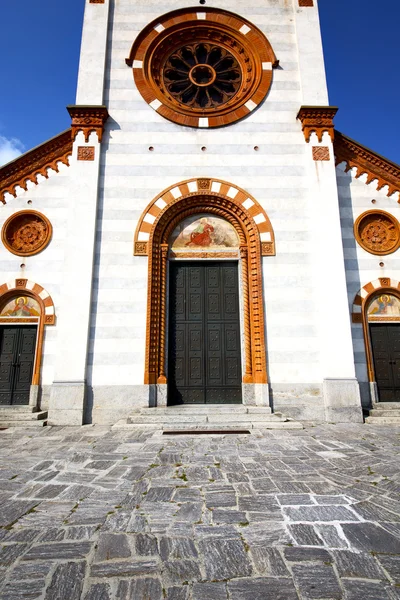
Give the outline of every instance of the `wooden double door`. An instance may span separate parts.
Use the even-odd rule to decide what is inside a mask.
[[[29,399],[35,356],[37,333],[37,326],[32,326],[17,325],[13,326],[0,326],[0,405],[20,405],[29,404]]]
[[[170,263],[168,351],[168,404],[233,404],[242,402],[241,351],[240,336],[238,262],[222,261],[175,261]]]
[[[375,379],[378,388],[379,398],[380,402],[400,402],[400,323],[369,323],[375,374]]]

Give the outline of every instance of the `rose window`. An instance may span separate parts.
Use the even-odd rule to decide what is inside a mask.
[[[138,36],[126,61],[132,67],[136,85],[144,100],[161,115],[176,123],[193,127],[216,127],[235,122],[249,115],[266,97],[272,82],[272,70],[278,63],[269,42],[256,26],[239,16],[229,12],[211,8],[201,12],[197,9],[189,8],[171,12],[150,23]]]
[[[52,226],[48,219],[43,215],[35,211],[22,211],[13,215],[5,222],[2,232],[2,241],[9,251],[20,256],[27,256],[35,254],[41,251],[46,247],[50,240],[52,232]]]
[[[235,57],[225,49],[211,44],[200,43],[184,46],[173,53],[168,59],[164,68],[164,85],[173,98],[187,106],[199,108],[211,108],[221,106],[230,100],[239,89],[242,78],[240,66]]]
[[[392,253],[400,246],[400,231],[398,221],[391,214],[377,210],[373,210],[362,214],[356,221],[354,226],[355,236],[359,244],[367,251],[374,254],[381,255]]]

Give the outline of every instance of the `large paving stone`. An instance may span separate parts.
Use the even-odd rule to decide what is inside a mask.
[[[0,566],[10,566],[27,550],[28,546],[27,544],[8,544],[10,545],[5,545],[1,548],[0,553]]]
[[[60,543],[35,545],[23,556],[23,560],[59,560],[78,559],[83,558],[90,553],[92,546],[91,542],[75,542],[65,543]]]
[[[284,510],[289,519],[296,522],[316,522],[349,521],[358,521],[358,518],[354,514],[344,506],[304,506],[296,507],[290,506],[292,507],[285,507]]]
[[[112,596],[111,595],[111,590],[109,584],[96,584],[92,585],[85,596],[84,600],[111,600]]]
[[[14,500],[11,502],[6,502],[0,506],[0,526],[7,526],[15,522],[23,515],[27,513],[33,509],[38,503],[38,501],[30,501]]]
[[[17,600],[28,599],[32,600],[41,598],[45,587],[45,580],[43,579],[31,581],[11,581],[5,584],[4,587],[0,593],[0,600]]]
[[[296,585],[300,591],[302,598],[307,599],[318,599],[325,598],[342,600],[342,591],[334,571],[332,567],[327,565],[314,564],[311,569],[310,565],[302,564],[291,567]]]
[[[206,575],[209,580],[219,580],[230,579],[236,577],[245,577],[252,574],[252,566],[247,552],[243,543],[240,539],[207,538],[199,541],[199,547],[203,555]]]
[[[342,528],[346,537],[354,549],[369,552],[373,551],[377,552],[399,554],[400,552],[400,538],[392,535],[384,529],[373,523],[364,522],[366,523],[346,523],[342,524]]]
[[[189,538],[180,538],[162,537],[160,540],[160,554],[163,561],[174,559],[194,559],[198,557],[198,553],[193,541]]]
[[[104,533],[100,534],[95,555],[95,562],[102,562],[110,560],[129,557],[131,554],[127,536],[124,534],[113,534]]]
[[[383,573],[376,559],[368,553],[361,553],[344,550],[342,551],[333,551],[332,553],[333,559],[340,577],[350,578],[379,579],[384,577]]]
[[[163,593],[161,584],[158,578],[141,577],[127,581],[121,581],[118,586],[116,596],[117,600],[163,600]]]
[[[194,585],[192,595],[193,600],[227,600],[227,588],[226,583],[199,583]]]
[[[380,563],[387,572],[395,584],[400,584],[400,556],[384,555],[377,555],[377,557]]]
[[[45,600],[59,600],[63,599],[74,600],[80,600],[84,581],[86,566],[85,562],[69,562],[57,566],[49,586],[46,591]]]
[[[388,587],[380,583],[374,582],[365,582],[359,581],[343,580],[342,584],[344,588],[346,600],[392,600],[393,596],[389,593]]]
[[[230,600],[298,600],[298,596],[291,579],[275,578],[255,578],[253,579],[244,579],[228,582],[229,596]]]
[[[158,564],[156,560],[147,559],[149,560],[137,561],[138,560],[108,562],[106,563],[100,563],[92,565],[90,573],[92,577],[100,578],[105,577],[134,577],[140,575],[152,574],[158,571]]]

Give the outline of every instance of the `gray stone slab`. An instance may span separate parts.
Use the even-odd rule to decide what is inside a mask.
[[[400,584],[400,556],[384,555],[381,554],[377,556],[378,560],[395,584]]]
[[[316,528],[318,534],[329,548],[348,548],[348,544],[342,529],[340,525],[319,524]]]
[[[24,555],[23,560],[59,560],[78,559],[83,558],[89,554],[93,545],[88,542],[72,542],[66,543],[62,542],[60,543],[35,545]]]
[[[215,524],[235,524],[243,526],[249,525],[245,511],[229,510],[216,509],[212,511],[212,519]]]
[[[342,600],[342,591],[332,566],[316,564],[310,568],[311,565],[301,564],[292,566],[292,571],[295,583],[301,594],[302,598],[307,599],[318,599],[325,598]]]
[[[340,577],[350,578],[371,579],[380,579],[384,577],[382,570],[379,565],[378,561],[368,553],[361,553],[344,550],[342,551],[332,551],[332,557]]]
[[[94,562],[102,562],[110,560],[130,557],[131,553],[127,536],[124,534],[117,534],[101,533],[97,543],[97,547],[95,555]]]
[[[141,575],[151,574],[157,572],[159,568],[156,560],[149,559],[144,561],[132,560],[111,562],[94,564],[91,568],[90,573],[92,577],[100,578],[105,577],[118,577],[122,578],[127,577],[133,577]]]
[[[294,547],[286,547],[283,551],[285,559],[290,562],[332,562],[332,558],[330,554],[326,549],[318,548],[297,547],[293,546]]]
[[[111,600],[112,596],[111,594],[111,590],[109,585],[105,583],[95,584],[90,587],[87,593],[84,598],[84,600]]]
[[[194,559],[198,557],[198,552],[192,539],[188,538],[180,538],[162,537],[160,540],[160,554],[163,561],[174,559]]]
[[[199,541],[199,546],[204,558],[204,564],[207,578],[211,581],[229,579],[236,577],[246,577],[252,574],[252,567],[246,547],[240,539],[207,538]]]
[[[188,600],[190,591],[190,589],[188,585],[186,586],[175,586],[169,587],[166,591],[164,600]]]
[[[292,581],[285,578],[256,578],[248,579],[244,579],[228,582],[227,586],[229,591],[229,596],[230,600],[298,600],[298,596]]]
[[[296,506],[303,505],[315,505],[310,495],[306,494],[279,494],[276,496],[279,502],[283,506],[288,506],[292,505]]]
[[[252,545],[250,551],[253,563],[259,575],[270,577],[289,577],[290,575],[285,563],[282,558],[281,554],[277,548],[271,548],[266,545]]]
[[[347,539],[354,549],[368,552],[372,551],[386,553],[400,553],[400,538],[396,537],[374,523],[364,522],[366,523],[355,523],[343,524],[342,528]]]
[[[373,582],[365,582],[359,581],[343,580],[342,582],[345,592],[345,596],[346,600],[394,600],[388,589],[384,584]]]
[[[200,581],[202,578],[198,561],[192,560],[172,560],[163,562],[164,574],[172,584],[190,582]]]
[[[22,516],[26,514],[34,508],[38,503],[37,501],[32,501],[12,500],[14,501],[5,503],[0,506],[0,526],[8,526],[13,523],[17,521]]]
[[[9,566],[13,564],[20,556],[24,554],[28,547],[28,544],[11,544],[5,545],[0,549],[0,566]]]
[[[138,534],[134,536],[134,545],[135,551],[138,556],[153,556],[158,555],[158,544],[157,539],[155,536],[147,534]]]
[[[174,491],[172,488],[166,487],[152,487],[148,492],[145,498],[145,502],[169,502],[172,498]]]
[[[56,567],[50,584],[46,591],[45,600],[59,600],[63,599],[74,600],[80,600],[83,586],[86,567],[85,562],[67,562]]]
[[[303,521],[313,522],[348,521],[358,521],[357,517],[349,510],[343,506],[307,506],[295,507],[284,507],[284,510],[289,519],[296,522]]]
[[[42,598],[43,591],[45,587],[45,579],[37,579],[32,581],[11,581],[5,584],[0,594],[0,600],[15,600],[28,599],[32,600]]]
[[[227,588],[226,583],[199,583],[193,585],[192,596],[193,600],[227,600]]]
[[[25,528],[19,529],[12,529],[11,531],[7,532],[5,537],[3,541],[7,543],[12,542],[24,542],[29,543],[34,541],[39,535],[41,533],[39,529]]]
[[[48,574],[53,566],[53,562],[36,562],[32,563],[28,562],[19,562],[12,570],[11,578],[13,581],[26,580],[44,579]]]
[[[203,506],[199,503],[190,502],[186,502],[180,506],[175,514],[176,521],[195,523],[201,520],[202,514],[202,510]]]
[[[235,492],[230,492],[218,491],[216,492],[210,492],[205,494],[205,500],[207,508],[235,507],[236,507],[237,503],[237,497]]]
[[[298,524],[290,525],[288,529],[291,535],[295,541],[297,545],[312,546],[324,546],[323,541],[315,529],[312,524],[306,524]]]

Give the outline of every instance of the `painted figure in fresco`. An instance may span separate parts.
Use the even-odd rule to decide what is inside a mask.
[[[200,222],[196,228],[191,234],[190,241],[186,243],[186,246],[193,244],[197,246],[206,247],[210,246],[212,242],[212,239],[210,235],[214,230],[214,227],[208,222],[206,218],[201,218]]]
[[[385,294],[376,299],[373,307],[370,311],[369,315],[380,316],[399,316],[399,310],[398,303],[396,298],[387,294]]]
[[[15,301],[15,305],[12,310],[8,310],[6,313],[7,316],[20,317],[26,317],[39,316],[39,313],[32,307],[28,306],[28,298],[24,297],[18,297]]]

